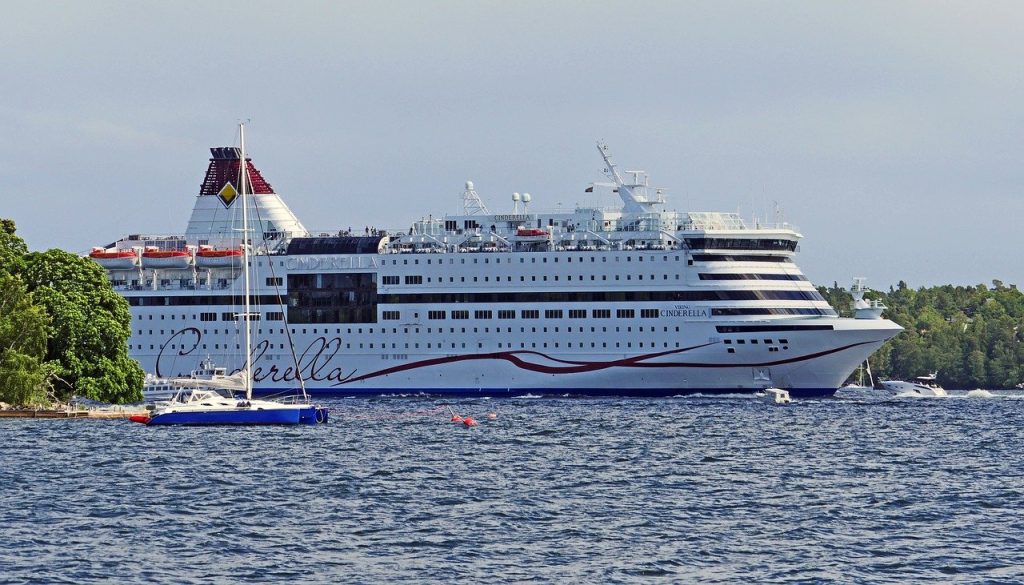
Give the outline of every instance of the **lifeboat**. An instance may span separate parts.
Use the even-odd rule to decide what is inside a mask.
[[[516,234],[519,237],[526,237],[533,238],[542,237],[546,238],[548,236],[548,232],[546,230],[537,228],[518,228]]]
[[[99,264],[99,265],[108,270],[128,270],[137,269],[139,264],[139,259],[137,253],[133,250],[121,250],[115,249],[107,250],[100,247],[95,247],[88,256]]]
[[[195,258],[197,267],[204,268],[234,268],[241,265],[242,254],[242,250],[237,248],[233,249],[218,249],[208,246],[200,246]]]
[[[142,256],[143,267],[151,269],[181,269],[188,268],[192,262],[192,256],[188,251],[180,250],[160,250],[154,247],[147,247]]]

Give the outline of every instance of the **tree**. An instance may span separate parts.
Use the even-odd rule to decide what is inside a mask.
[[[41,308],[32,304],[30,296],[20,278],[0,268],[0,401],[17,404],[43,403],[46,398],[45,389],[48,376],[48,369],[43,362],[46,348],[46,334],[47,316]]]
[[[92,261],[54,248],[46,252],[28,254],[25,264],[25,280],[35,302],[45,309],[48,316],[46,358],[57,376],[54,386],[57,397],[66,398],[74,394],[106,402],[131,402],[140,400],[144,374],[139,365],[127,355],[127,341],[130,334],[131,317],[127,301],[113,291],[102,269]]]

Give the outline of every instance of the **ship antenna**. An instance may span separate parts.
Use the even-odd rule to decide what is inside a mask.
[[[463,193],[463,203],[465,215],[489,214],[489,211],[476,190],[472,181],[467,180],[465,184],[465,190]]]

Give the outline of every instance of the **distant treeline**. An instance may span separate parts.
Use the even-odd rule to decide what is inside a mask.
[[[980,284],[970,287],[946,285],[913,290],[903,281],[887,292],[871,291],[864,297],[882,300],[888,308],[883,315],[904,327],[905,331],[887,343],[869,359],[875,377],[903,379],[937,371],[940,384],[948,388],[1011,388],[1024,380],[1024,294],[1013,285],[1007,286],[995,279],[990,287]],[[842,316],[852,316],[852,295],[834,283],[831,288],[819,286],[819,290]]]

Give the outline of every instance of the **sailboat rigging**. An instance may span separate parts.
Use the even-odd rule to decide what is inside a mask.
[[[239,171],[238,178],[242,220],[242,267],[244,291],[243,310],[238,316],[244,326],[244,399],[238,399],[229,390],[210,388],[183,389],[170,401],[159,404],[148,417],[132,418],[148,425],[284,425],[325,423],[328,419],[329,409],[310,403],[300,375],[299,382],[302,389],[302,399],[289,402],[253,399],[252,356],[252,338],[251,323],[254,318],[251,300],[251,244],[248,213],[248,197],[250,180],[245,150],[244,124],[240,124]]]

